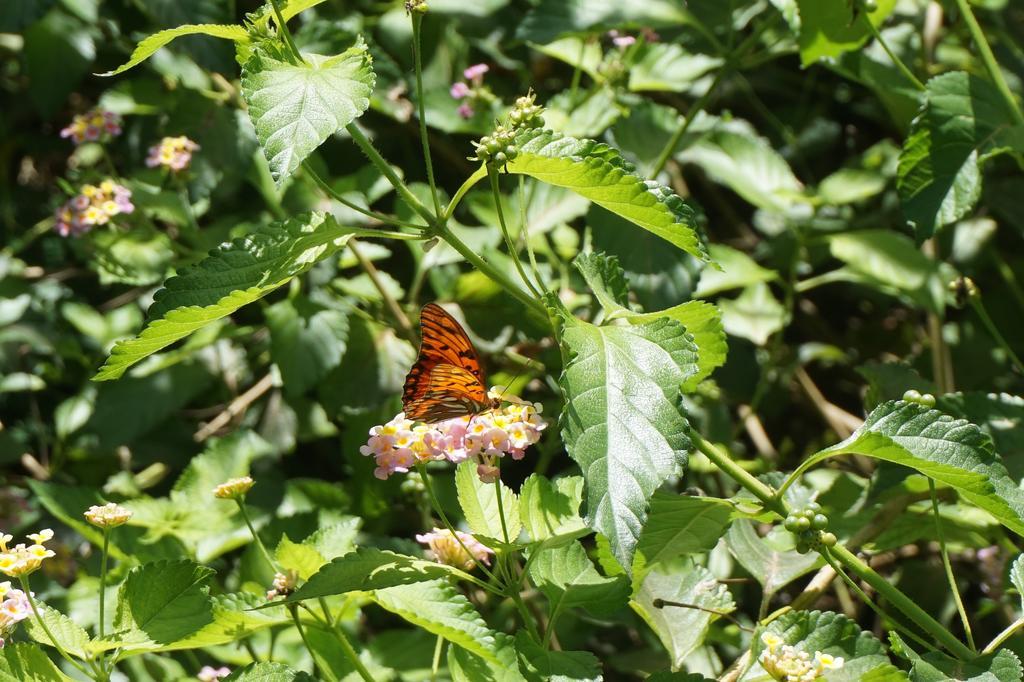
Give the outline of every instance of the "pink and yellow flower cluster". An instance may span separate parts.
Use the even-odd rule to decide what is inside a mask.
[[[79,145],[85,142],[103,142],[120,135],[122,131],[120,116],[112,112],[96,109],[84,114],[74,116],[71,124],[60,131],[61,138],[71,138],[75,145]]]
[[[477,473],[484,482],[493,482],[498,476],[498,458],[508,455],[517,460],[524,456],[526,448],[539,441],[542,432],[547,424],[541,416],[542,405],[523,403],[517,400],[499,409],[472,416],[464,416],[432,424],[414,423],[401,413],[385,424],[373,427],[369,432],[368,443],[359,449],[363,455],[374,457],[376,464],[374,475],[383,481],[395,472],[404,473],[419,463],[445,460],[457,463],[473,458],[477,461]]]
[[[37,570],[45,559],[55,556],[54,552],[43,545],[54,537],[52,529],[45,529],[37,533],[27,535],[33,544],[29,545],[20,543],[12,548],[8,548],[8,543],[13,539],[12,535],[0,533],[0,573],[16,578],[27,575]]]
[[[467,119],[473,117],[476,112],[473,105],[493,99],[493,95],[483,85],[483,77],[491,69],[486,63],[479,63],[466,68],[463,73],[464,78],[470,82],[456,81],[450,88],[450,95],[457,100],[463,100],[457,110],[460,116]]]
[[[84,185],[78,194],[58,208],[55,215],[56,221],[55,229],[61,236],[78,235],[88,232],[93,226],[106,224],[114,217],[121,214],[131,214],[135,208],[131,201],[132,192],[125,187],[107,179],[97,185]]]
[[[481,543],[473,535],[459,531],[453,531],[435,527],[430,533],[415,535],[417,541],[427,545],[435,560],[441,563],[468,571],[472,569],[477,561],[489,565],[493,551]]]
[[[5,640],[14,630],[19,622],[28,618],[31,613],[31,605],[26,594],[21,590],[11,588],[11,583],[7,581],[0,583],[0,649],[4,646]]]
[[[197,143],[185,136],[165,137],[157,144],[149,148],[146,165],[151,168],[161,166],[173,171],[181,171],[187,169],[192,159],[192,153],[200,148]]]

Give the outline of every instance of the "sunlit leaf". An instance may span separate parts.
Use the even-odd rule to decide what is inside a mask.
[[[114,76],[134,67],[147,59],[158,50],[180,36],[200,34],[242,42],[248,41],[248,35],[243,27],[236,25],[202,24],[198,25],[185,25],[160,31],[145,38],[137,45],[128,61],[114,70],[98,75],[105,76]]]

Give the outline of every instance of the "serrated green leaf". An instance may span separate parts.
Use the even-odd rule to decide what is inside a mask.
[[[334,219],[321,213],[301,215],[287,221],[275,222],[246,237],[221,246],[203,260],[166,281],[163,289],[157,292],[148,314],[149,321],[145,329],[135,338],[118,342],[93,380],[100,381],[117,379],[131,366],[155,352],[275,290],[342,247],[355,230],[338,225]]]
[[[720,266],[720,270],[706,268],[701,274],[698,286],[694,293],[695,297],[706,298],[720,292],[778,279],[775,271],[761,266],[749,256],[741,251],[722,244],[710,244],[709,249],[711,256]]]
[[[767,625],[766,631],[781,638],[784,644],[789,645],[813,657],[816,651],[844,658],[843,667],[828,672],[827,679],[839,682],[859,682],[867,673],[878,674],[877,670],[881,665],[899,674],[898,670],[891,666],[882,643],[870,633],[862,631],[854,621],[840,614],[820,611],[790,611]],[[756,663],[741,680],[754,680],[765,674],[760,664]],[[759,638],[755,638],[752,659],[758,660],[767,645]]]
[[[997,89],[985,80],[962,71],[953,71],[928,80],[925,105],[913,123],[900,155],[897,179],[897,186],[906,217],[915,227],[918,242],[928,238],[940,227],[963,217],[972,209],[981,192],[981,166],[986,159],[1010,149],[1024,152],[1024,124],[1016,123]]]
[[[486,484],[481,482],[476,470],[477,466],[474,461],[468,460],[458,465],[455,480],[459,502],[467,522],[473,534],[495,539],[504,542],[506,530],[508,543],[514,543],[518,537],[522,528],[519,511],[519,500],[513,491],[499,481],[501,492],[501,499],[505,520],[502,524],[495,484]]]
[[[185,25],[157,32],[142,40],[133,51],[128,61],[114,70],[96,75],[103,76],[114,76],[130,69],[146,60],[158,50],[180,36],[200,34],[227,39],[238,42],[247,42],[250,38],[243,27],[235,25],[200,24],[198,25]]]
[[[490,629],[477,611],[461,591],[446,580],[434,580],[413,585],[404,585],[375,590],[373,600],[383,608],[396,614],[412,624],[447,640],[492,663],[500,662],[498,651],[500,647],[499,641],[505,636]]]
[[[1014,652],[1009,649],[1002,649],[996,653],[981,657],[969,662],[957,661],[939,653],[929,652],[915,659],[909,677],[912,682],[946,682],[953,679],[959,682],[1021,682],[1023,673],[1020,661]]]
[[[812,553],[801,555],[795,551],[792,534],[779,527],[774,528],[766,537],[759,536],[752,521],[744,519],[737,519],[731,525],[726,535],[727,547],[740,564],[761,584],[765,593],[770,595],[812,569],[821,562],[820,557]]]
[[[608,313],[628,307],[628,285],[625,274],[615,256],[609,256],[603,253],[581,253],[574,259],[573,264],[582,275],[587,284],[604,309]]]
[[[304,543],[296,543],[291,541],[285,533],[281,539],[275,551],[274,557],[278,567],[285,571],[294,571],[296,575],[303,580],[307,580],[319,570],[326,562],[325,558],[313,547]]]
[[[6,644],[0,651],[0,682],[68,682],[72,679],[59,670],[43,650],[29,643]]]
[[[364,42],[360,39],[355,46],[336,56],[303,55],[303,64],[294,64],[278,60],[257,50],[243,67],[241,80],[243,96],[249,106],[248,110],[274,179],[278,186],[297,169],[304,159],[333,134],[343,129],[367,110],[375,82],[370,55]]]
[[[684,92],[688,90],[701,78],[723,65],[723,59],[709,55],[689,52],[681,45],[673,43],[644,43],[629,73],[628,87],[632,91],[655,91]]]
[[[785,211],[802,199],[803,186],[793,173],[785,159],[763,138],[752,132],[741,132],[728,127],[720,127],[712,130],[675,156],[678,160],[700,166],[715,181],[725,185],[745,200],[757,207],[772,211]]]
[[[887,182],[886,176],[877,170],[857,168],[842,168],[825,178],[818,186],[818,197],[827,204],[839,205],[859,202],[868,199],[877,195],[885,189]]]
[[[90,238],[94,251],[91,266],[97,270],[101,284],[127,284],[135,286],[149,285],[161,281],[167,274],[175,256],[170,237],[150,226],[125,232],[104,230],[91,233]]]
[[[182,650],[209,647],[241,640],[260,630],[291,623],[292,619],[284,608],[255,610],[267,602],[263,596],[249,593],[237,593],[213,596],[211,600],[212,606],[212,621],[198,630],[172,643],[158,646],[160,651]]]
[[[678,668],[689,655],[703,642],[711,623],[719,617],[715,612],[730,613],[736,608],[727,587],[717,581],[707,569],[687,561],[670,566],[661,566],[648,571],[630,605],[656,633],[668,652],[674,668]],[[674,606],[666,604],[660,608],[654,605],[656,600],[664,600],[701,607],[699,609]]]
[[[1010,570],[1009,577],[1012,584],[1017,591],[1022,604],[1022,610],[1024,610],[1024,555],[1019,555],[1014,561]]]
[[[360,548],[355,551],[336,558],[323,566],[303,585],[285,600],[276,602],[275,604],[294,602],[312,598],[341,594],[353,591],[368,591],[421,583],[451,575],[453,569],[441,564],[374,548]]]
[[[497,660],[486,659],[458,646],[449,647],[447,660],[452,682],[476,682],[481,679],[489,682],[524,682],[528,679],[521,671],[517,661],[517,653],[512,638],[496,632],[497,650]]]
[[[314,682],[316,678],[303,671],[296,670],[282,663],[272,662],[261,662],[250,664],[243,668],[235,670],[232,674],[225,678],[225,682]]]
[[[739,297],[733,299],[719,300],[724,330],[731,335],[746,339],[758,345],[764,345],[773,334],[785,327],[786,315],[785,307],[776,300],[768,286],[762,282],[745,288]]]
[[[549,681],[554,682],[598,682],[603,679],[601,661],[590,651],[552,651],[538,644],[522,629],[516,634],[516,649],[518,653],[520,669],[531,682]]]
[[[618,560],[628,568],[646,515],[649,496],[672,472],[684,465],[688,448],[687,423],[680,406],[680,386],[698,371],[696,349],[681,324],[667,318],[628,327],[613,326],[597,327],[560,312],[563,328],[561,337],[568,360],[560,381],[566,404],[561,420],[563,439],[571,457],[580,465],[587,484],[588,525],[608,537]]]
[[[538,589],[547,597],[551,615],[565,608],[582,607],[596,615],[609,615],[625,606],[628,600],[631,588],[628,578],[622,575],[611,577],[601,575],[594,566],[580,542],[574,541],[559,547],[539,550],[536,556],[532,556],[529,563],[529,576]]]
[[[687,334],[691,336],[698,350],[697,371],[683,382],[682,387],[683,392],[692,392],[700,382],[725,363],[728,347],[721,312],[715,305],[702,301],[690,301],[662,311],[652,313],[628,314],[623,316],[635,325],[650,322],[660,317],[665,317],[680,323],[685,327]]]
[[[55,638],[57,643],[68,653],[80,659],[87,658],[89,649],[90,638],[87,632],[67,616],[46,604],[36,603],[49,634],[40,626],[38,620],[33,616],[25,621],[26,632],[36,641],[47,646],[53,646],[50,634]]]
[[[880,0],[873,11],[865,12],[857,5],[852,5],[844,0],[796,0],[799,13],[799,40],[801,59],[804,67],[825,58],[833,59],[864,44],[872,34],[868,21],[876,26],[880,25],[892,11],[896,0]]]
[[[1020,535],[1024,535],[1024,493],[1009,476],[989,437],[975,425],[914,403],[891,401],[877,406],[868,416],[864,424],[842,443],[818,452],[803,463],[796,471],[801,472],[823,460],[837,455],[860,454],[892,462],[915,469],[926,476],[955,488],[964,499],[989,512],[1005,526]]]
[[[582,477],[570,476],[557,479],[553,482],[539,474],[532,474],[522,485],[520,493],[520,515],[523,526],[531,540],[535,542],[547,541],[560,537],[565,537],[567,541],[588,528],[578,513],[582,500],[584,482]]]
[[[113,623],[114,631],[107,639],[117,641],[123,649],[148,648],[154,644],[167,644],[180,640],[213,622],[212,604],[206,584],[216,572],[211,569],[186,560],[152,562],[132,569],[118,592],[118,601]]]
[[[671,559],[683,554],[707,552],[712,550],[728,529],[733,517],[733,506],[726,500],[709,497],[678,495],[656,492],[652,498],[647,521],[642,531],[637,550],[645,555],[646,565],[651,565]]]
[[[655,182],[645,180],[634,173],[632,167],[615,151],[606,145],[590,140],[573,138],[549,131],[535,129],[522,131],[516,136],[517,157],[505,166],[509,173],[527,175],[546,183],[569,189],[669,242],[701,260],[708,261],[709,257],[698,231],[694,211],[667,188]]]

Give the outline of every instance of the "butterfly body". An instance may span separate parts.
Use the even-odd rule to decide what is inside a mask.
[[[403,392],[403,406],[406,418],[429,423],[480,413],[500,407],[502,401],[488,396],[478,355],[466,333],[459,323],[440,306],[430,302],[421,311],[421,344],[417,360],[407,375]]]

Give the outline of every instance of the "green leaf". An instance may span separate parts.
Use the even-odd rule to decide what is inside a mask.
[[[864,44],[872,34],[869,21],[877,28],[894,9],[895,0],[878,0],[875,11],[865,12],[845,0],[797,0],[799,15],[799,42],[802,65],[806,66],[823,59],[837,57]]]
[[[1024,610],[1024,553],[1015,559],[1010,570],[1009,577],[1012,585],[1016,589],[1021,600],[1022,610]]]
[[[236,25],[201,24],[199,25],[185,25],[157,32],[144,39],[137,45],[128,61],[114,70],[96,75],[103,76],[112,76],[117,75],[143,62],[158,50],[180,36],[199,34],[228,39],[237,42],[248,42],[249,38],[244,28]]]
[[[953,487],[964,499],[989,512],[1005,526],[1020,535],[1024,535],[1024,493],[1009,476],[989,437],[975,425],[914,403],[899,401],[881,403],[869,414],[864,424],[845,441],[817,453],[801,464],[794,476],[829,457],[848,454],[860,454],[909,467],[937,481]]]
[[[153,651],[170,651],[210,647],[242,640],[260,630],[291,623],[292,619],[284,608],[256,610],[267,603],[264,596],[250,593],[236,593],[213,596],[211,600],[212,606],[212,622],[174,642],[151,647]],[[146,653],[146,649],[138,648],[135,653]]]
[[[1024,125],[1015,123],[1011,113],[995,87],[986,81],[962,71],[956,71],[937,76],[928,81],[926,103],[913,123],[900,155],[897,185],[904,213],[915,228],[918,241],[926,240],[938,228],[964,217],[973,207],[982,190],[981,167],[986,159],[1009,150],[1024,151]]]
[[[156,293],[148,315],[148,326],[135,338],[118,342],[93,380],[99,381],[117,379],[132,365],[212,322],[222,318],[278,288],[341,248],[353,232],[351,228],[339,226],[333,218],[320,213],[312,213],[269,225],[246,237],[221,246],[203,260],[166,281],[164,287]]]
[[[452,569],[441,564],[374,548],[360,548],[355,551],[334,559],[320,568],[307,582],[285,600],[274,604],[295,602],[307,599],[359,591],[379,590],[396,586],[412,585],[434,580],[451,574]]]
[[[719,264],[720,270],[706,268],[701,274],[699,283],[694,295],[701,298],[706,298],[721,292],[777,279],[777,272],[761,266],[749,256],[741,251],[722,244],[710,244],[709,251],[713,260]]]
[[[793,535],[777,526],[766,537],[760,537],[752,521],[744,519],[738,519],[733,522],[726,535],[726,542],[730,551],[740,564],[761,584],[766,595],[770,595],[812,569],[821,561],[819,556],[812,553],[801,555],[795,551]]]
[[[213,621],[212,603],[206,584],[216,572],[187,560],[174,560],[149,563],[131,570],[119,591],[113,626],[115,631],[108,637],[118,641],[120,646],[126,649],[171,643],[190,635]]]
[[[490,682],[523,682],[528,679],[521,671],[517,659],[517,653],[512,638],[497,632],[497,642],[496,659],[486,659],[458,646],[449,647],[447,660],[452,682],[476,682],[481,679]]]
[[[960,393],[950,393],[938,396],[938,409],[955,417],[965,419],[976,424],[992,438],[996,451],[1000,454],[1010,473],[1011,478],[1018,481],[1024,478],[1024,398],[1003,393],[992,393],[979,391]],[[900,397],[906,388],[916,388],[923,392],[940,393],[936,390],[929,390],[926,385],[904,386],[896,397]]]
[[[282,663],[272,662],[261,662],[250,664],[243,668],[235,670],[231,675],[225,678],[225,682],[312,682],[316,679],[305,672],[296,670]]]
[[[563,438],[570,455],[580,466],[587,484],[588,525],[608,537],[617,559],[628,568],[647,512],[647,502],[654,490],[672,473],[685,464],[689,442],[686,433],[688,427],[680,406],[680,385],[698,371],[696,349],[681,324],[667,318],[628,327],[597,327],[560,312],[563,328],[561,336],[567,363],[560,380],[566,406],[561,419]]]
[[[859,230],[830,236],[828,243],[833,256],[847,264],[849,268],[863,275],[883,289],[892,289],[905,294],[920,304],[935,312],[941,312],[944,306],[945,290],[937,263],[917,249],[909,238],[900,233],[887,230]]]
[[[828,204],[839,205],[860,202],[880,194],[885,188],[887,183],[886,176],[882,173],[876,170],[857,168],[842,168],[827,177],[819,184],[817,192],[820,199]]]
[[[556,682],[597,682],[603,679],[601,674],[602,666],[600,660],[590,651],[552,651],[538,644],[523,630],[519,630],[516,635],[516,647],[519,658],[519,667],[531,682],[549,681]]]
[[[539,43],[548,43],[562,36],[617,27],[645,27],[656,28],[686,23],[687,15],[679,4],[671,0],[648,0],[642,3],[617,3],[604,0],[541,0],[519,24],[516,35],[519,39]]]
[[[842,668],[828,672],[826,679],[837,682],[858,682],[863,679],[873,679],[885,671],[900,674],[889,661],[882,643],[870,633],[862,631],[856,623],[843,615],[831,612],[811,611],[791,611],[774,620],[767,626],[766,631],[781,638],[784,644],[789,645],[813,657],[815,651],[843,657],[844,661]],[[742,679],[749,680],[759,679],[766,674],[758,662]],[[753,658],[757,662],[767,646],[759,637],[754,639]],[[894,679],[906,679],[901,676]]]
[[[727,587],[717,581],[708,569],[686,561],[670,566],[660,566],[648,571],[630,605],[655,632],[668,652],[674,668],[678,668],[695,649],[702,644],[712,622],[720,617],[714,612],[729,613],[736,609]],[[666,604],[660,607],[656,606],[657,599],[692,605],[700,608],[688,608]]]
[[[582,499],[584,481],[582,477],[570,476],[557,479],[553,482],[539,474],[532,474],[521,486],[519,507],[522,524],[531,540],[535,542],[540,542],[562,537],[571,539],[587,529],[583,520],[579,515],[579,509]]]
[[[271,336],[271,357],[281,371],[285,392],[292,396],[300,395],[323,379],[327,373],[340,365],[345,351],[349,328],[347,315],[341,310],[329,308],[304,298],[282,300],[267,309],[265,313]]]
[[[725,363],[728,348],[720,310],[712,304],[702,301],[690,301],[659,312],[624,315],[632,324],[640,324],[649,322],[661,317],[668,318],[682,324],[698,349],[697,371],[682,383],[682,390],[687,393],[692,392],[700,382]]]
[[[539,550],[536,556],[531,556],[529,563],[529,576],[538,589],[547,597],[549,604],[549,613],[554,614],[565,608],[583,607],[595,615],[611,615],[626,605],[631,588],[628,578],[623,575],[611,577],[602,576],[596,569],[581,544],[574,541],[559,547]]]
[[[609,256],[603,253],[581,253],[573,261],[574,266],[579,270],[587,284],[604,309],[608,313],[628,307],[628,285],[624,272],[615,256]]]
[[[499,481],[502,505],[505,521],[503,526],[499,512],[497,493],[494,485],[481,482],[476,470],[476,464],[472,459],[458,464],[455,480],[460,505],[472,533],[487,539],[495,539],[504,543],[506,529],[509,543],[514,543],[518,537],[522,528],[519,512],[519,502],[514,492]]]
[[[803,186],[793,173],[785,159],[771,147],[769,142],[752,131],[741,130],[733,127],[717,127],[696,141],[675,157],[681,161],[698,165],[715,181],[725,185],[745,200],[757,207],[771,211],[783,212],[799,201],[804,201],[802,196]]]
[[[278,567],[285,571],[294,571],[303,581],[307,580],[319,570],[326,562],[325,558],[313,547],[304,543],[294,543],[284,534],[275,551],[274,557]]]
[[[101,284],[127,284],[137,286],[155,284],[166,276],[174,258],[172,243],[168,235],[149,226],[125,232],[107,230],[91,233],[91,244],[94,249],[94,256],[91,264],[98,272]]]
[[[43,650],[29,643],[17,643],[7,645],[0,650],[0,682],[70,682],[71,678],[61,672]]]
[[[447,640],[492,663],[500,663],[499,654],[500,642],[505,636],[490,629],[471,603],[459,589],[445,580],[434,580],[414,585],[404,585],[375,590],[373,600],[383,608],[400,616],[410,623]]]
[[[628,88],[632,91],[655,91],[684,92],[689,90],[698,80],[723,65],[723,59],[703,54],[690,53],[681,45],[674,43],[645,43],[640,49],[635,62],[629,72]]]
[[[786,314],[784,306],[776,300],[768,286],[762,282],[744,289],[738,298],[730,300],[719,300],[719,306],[722,312],[722,323],[725,330],[731,335],[746,339],[757,345],[764,345],[774,333],[778,332],[785,326]]]
[[[36,605],[40,612],[44,623],[57,642],[66,652],[79,659],[88,657],[90,638],[88,633],[70,618],[52,607],[37,601]],[[28,635],[38,642],[47,646],[53,646],[51,638],[41,626],[33,615],[25,621],[25,628]]]
[[[250,116],[274,179],[278,186],[298,168],[302,161],[330,136],[343,129],[367,110],[375,82],[370,55],[364,42],[360,39],[354,46],[339,55],[328,57],[312,54],[303,55],[304,62],[298,65],[278,60],[261,51],[256,51],[243,67],[241,80],[243,96],[248,104]]]
[[[911,682],[944,682],[951,680],[966,682],[1020,682],[1023,676],[1021,663],[1016,654],[1009,649],[1002,649],[996,653],[983,656],[969,662],[957,661],[939,653],[931,652],[915,658],[910,673]]]
[[[643,553],[648,566],[685,554],[708,552],[713,549],[730,525],[733,515],[733,505],[726,500],[708,497],[678,495],[656,492],[651,501],[650,511],[636,550]]]
[[[569,189],[669,242],[706,262],[709,258],[698,231],[694,211],[667,188],[634,174],[632,167],[615,151],[606,145],[591,140],[568,137],[554,132],[534,129],[521,131],[516,137],[517,157],[505,166],[510,173],[527,175],[549,184]]]

